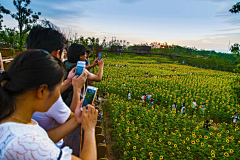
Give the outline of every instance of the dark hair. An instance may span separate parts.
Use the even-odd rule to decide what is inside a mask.
[[[64,35],[58,31],[52,28],[44,28],[40,26],[35,26],[30,32],[28,36],[26,41],[27,45],[27,49],[43,49],[51,53],[54,51],[60,50],[59,55],[61,57],[63,49],[66,47],[67,41]]]
[[[206,120],[206,123],[209,123],[209,120]]]
[[[74,63],[78,63],[76,62],[79,61],[81,55],[82,56],[86,54],[86,50],[87,50],[85,46],[80,44],[74,43],[69,47],[67,56],[68,60],[68,62]]]
[[[86,53],[89,55],[91,51],[90,50],[86,50]]]
[[[11,115],[14,111],[16,107],[15,102],[17,96],[24,94],[29,91],[36,90],[43,84],[49,85],[48,86],[49,91],[53,91],[56,85],[60,83],[65,75],[65,70],[62,62],[57,58],[40,50],[35,50],[37,49],[31,50],[31,49],[23,52],[16,56],[10,65],[6,72],[9,80],[8,79],[2,88],[0,85],[0,121]],[[6,80],[8,78],[2,78],[2,80]],[[4,77],[1,75],[0,73],[0,77]]]

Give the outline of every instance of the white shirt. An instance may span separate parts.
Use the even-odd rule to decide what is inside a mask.
[[[196,102],[193,102],[192,104],[192,108],[195,108],[197,106]]]
[[[64,123],[65,123],[68,118],[69,118],[71,111],[69,107],[64,103],[61,96],[59,98],[47,112],[35,112],[32,117],[32,119],[33,119],[38,122],[38,123],[43,129],[48,130],[52,129],[59,126]],[[63,143],[63,140],[61,140],[55,144],[59,147],[61,147]]]
[[[131,99],[131,93],[128,93],[128,99]]]
[[[239,118],[239,117],[234,115],[233,117],[232,115],[233,121],[233,123],[236,123]]]
[[[185,110],[186,112],[186,110],[185,106],[182,106],[181,110],[181,114],[185,113],[184,112]]]
[[[49,138],[45,130],[40,127],[39,127],[37,122],[33,120],[32,121],[33,125],[12,122],[8,122],[1,124],[0,125],[0,158],[1,160],[10,159],[18,160],[29,159],[40,159],[38,160],[47,159],[54,159],[54,160],[58,159],[61,151],[63,153],[59,159],[64,160],[71,160],[71,156],[72,150],[68,148],[70,147],[65,147],[62,149],[57,148],[55,144]]]

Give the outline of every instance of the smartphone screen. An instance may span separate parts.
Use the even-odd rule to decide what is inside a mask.
[[[82,73],[85,67],[85,63],[87,62],[79,61],[78,61],[75,75],[79,75],[79,77]]]
[[[87,107],[88,104],[92,105],[92,103],[96,95],[97,91],[98,88],[92,87],[93,86],[88,86],[85,94],[83,103],[81,107],[81,109],[82,111],[83,107]]]
[[[98,60],[101,60],[102,58],[102,52],[99,52],[98,55]]]

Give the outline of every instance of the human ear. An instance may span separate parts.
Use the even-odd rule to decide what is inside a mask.
[[[43,99],[46,95],[48,90],[48,85],[44,84],[40,86],[37,91],[37,96],[39,99]]]

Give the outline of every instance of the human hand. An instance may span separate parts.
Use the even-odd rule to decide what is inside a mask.
[[[98,63],[99,67],[102,67],[104,64],[103,59],[99,60],[98,59]]]
[[[94,60],[93,64],[92,64],[94,68],[98,63],[98,59],[97,59],[95,60]]]
[[[88,74],[87,73],[85,69],[84,69],[81,75],[80,76],[76,75],[72,78],[72,84],[74,89],[81,89],[85,84],[87,77]]]
[[[82,99],[79,105],[80,106],[77,106],[74,113],[74,117],[75,117],[79,125],[82,121],[82,113],[81,108],[83,101],[83,99]]]
[[[71,79],[75,76],[76,68],[75,66],[73,69],[72,67],[72,69],[69,73],[67,77],[67,79]]]
[[[97,123],[98,111],[99,110],[97,110],[91,105],[86,106],[88,107],[88,111],[86,111],[86,107],[83,107],[82,114],[82,126],[84,130],[84,131],[88,131],[96,129],[95,128]]]

